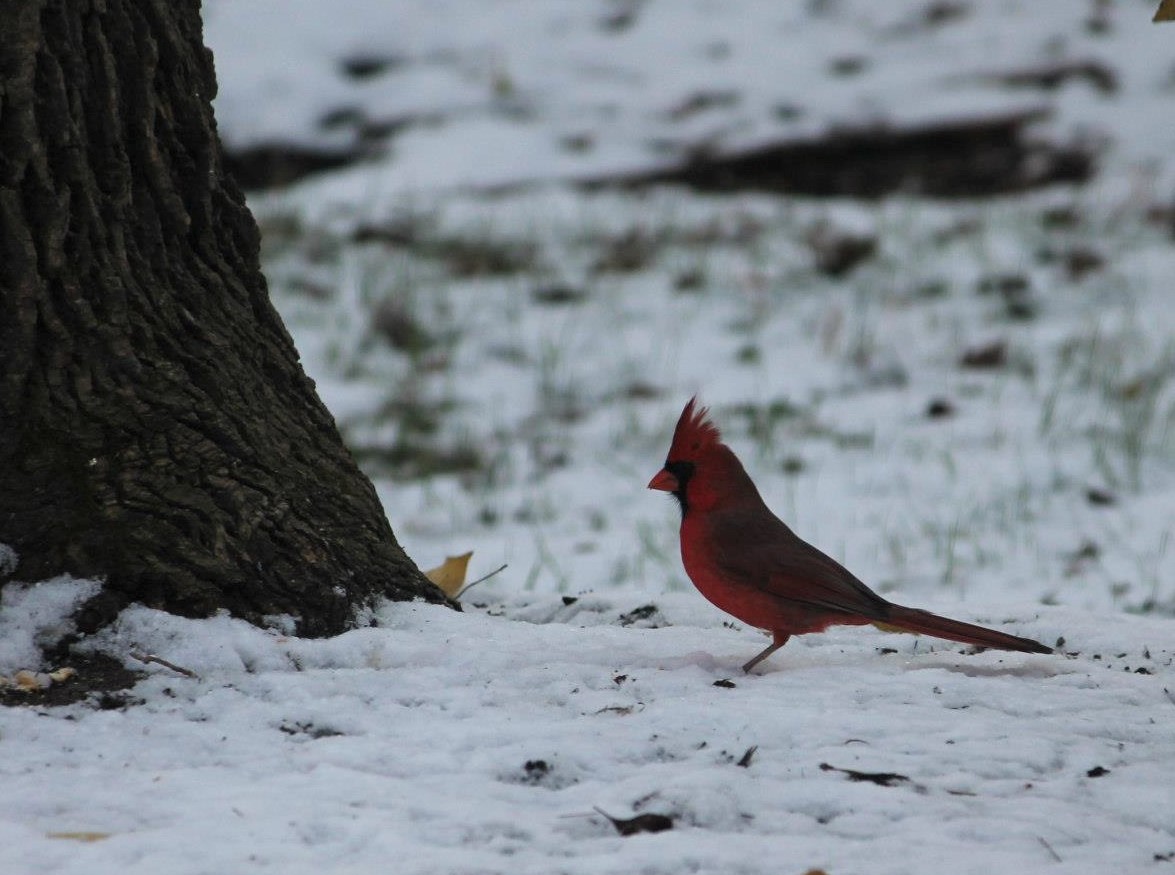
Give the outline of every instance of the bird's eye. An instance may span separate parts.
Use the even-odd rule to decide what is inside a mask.
[[[684,490],[695,470],[695,466],[693,462],[681,461],[666,461],[665,470],[669,471],[677,480],[679,489]]]

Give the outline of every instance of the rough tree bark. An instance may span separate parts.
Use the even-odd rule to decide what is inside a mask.
[[[253,622],[274,614],[293,614],[303,635],[339,633],[376,597],[443,599],[398,546],[371,484],[358,470],[300,364],[290,337],[270,303],[259,265],[259,232],[238,188],[224,173],[211,103],[216,87],[211,53],[203,47],[199,0],[0,0],[0,539],[20,554],[14,579],[35,580],[62,573],[106,578],[103,592],[80,617],[84,628],[98,628],[131,600],[196,617],[224,608]]]

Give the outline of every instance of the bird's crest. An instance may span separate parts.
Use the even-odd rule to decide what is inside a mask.
[[[670,460],[692,460],[701,452],[722,442],[719,429],[710,421],[708,408],[697,405],[697,397],[693,396],[685,406],[677,424],[668,456]]]

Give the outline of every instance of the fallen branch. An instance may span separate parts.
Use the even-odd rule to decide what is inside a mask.
[[[131,657],[143,663],[148,664],[154,663],[160,665],[188,678],[199,679],[199,676],[195,672],[175,664],[153,654],[145,654],[135,651],[130,652]]]

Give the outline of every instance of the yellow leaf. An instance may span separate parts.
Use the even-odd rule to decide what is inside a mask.
[[[472,555],[472,550],[460,555],[447,557],[441,565],[425,572],[425,576],[451,598],[456,598],[464,586],[468,564]]]
[[[22,670],[15,673],[12,679],[16,687],[24,692],[34,692],[48,686],[50,682],[46,676],[27,670]]]
[[[17,671],[11,678],[0,675],[0,687],[10,686],[27,693],[37,692],[47,688],[54,683],[67,680],[76,675],[76,670],[71,667],[65,667],[48,673],[25,670]]]
[[[51,832],[47,833],[47,837],[53,839],[69,840],[83,842],[95,842],[104,840],[112,836],[110,833],[90,831],[71,831],[67,832]]]

